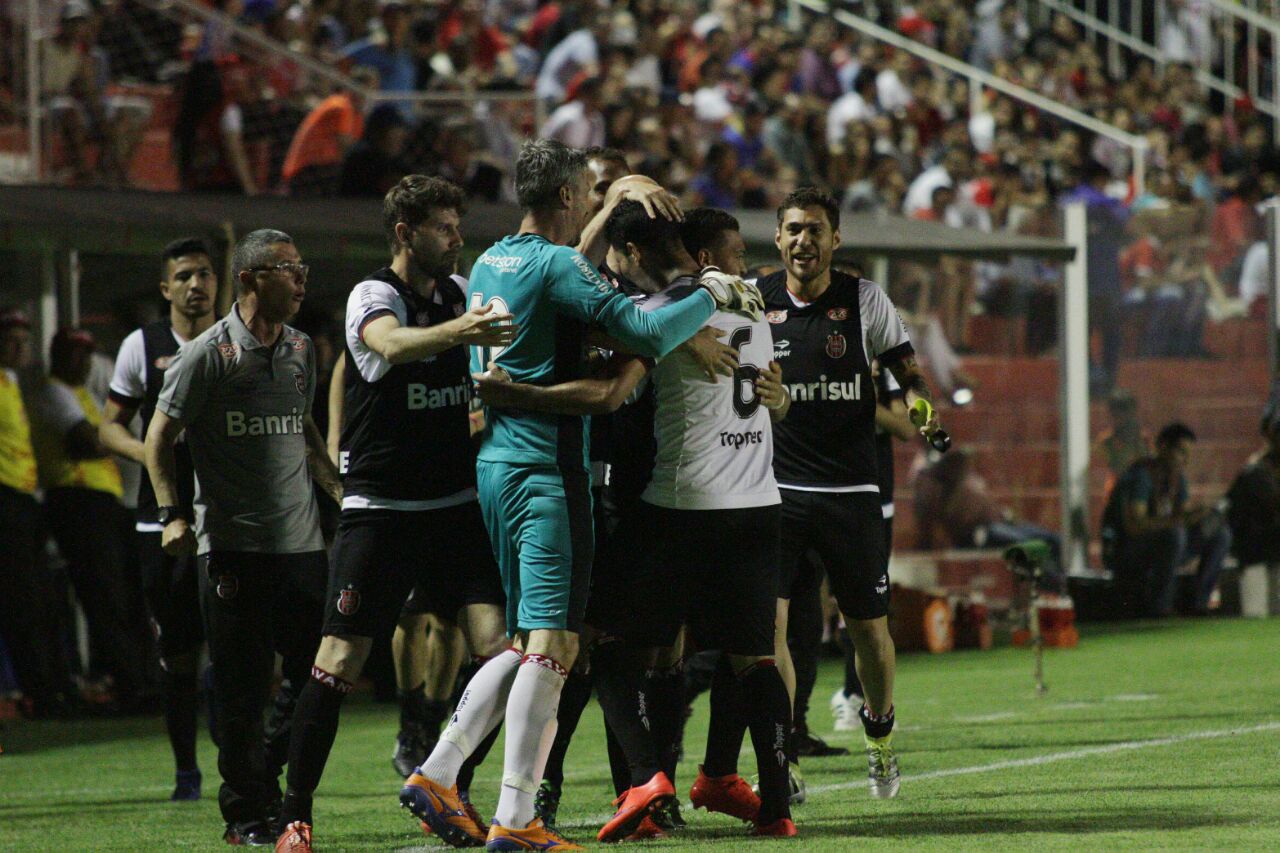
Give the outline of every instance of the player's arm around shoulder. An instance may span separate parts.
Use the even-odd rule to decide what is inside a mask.
[[[510,346],[520,328],[512,323],[513,315],[497,311],[492,303],[468,310],[455,319],[438,325],[423,327],[402,326],[394,314],[382,314],[366,322],[361,329],[361,337],[365,345],[394,365],[422,360],[460,345],[494,347]]]
[[[650,360],[623,354],[615,354],[606,361],[597,375],[550,386],[538,386],[514,382],[503,368],[491,362],[485,372],[472,374],[476,384],[476,394],[485,405],[559,415],[600,415],[613,413],[627,400],[654,364]]]

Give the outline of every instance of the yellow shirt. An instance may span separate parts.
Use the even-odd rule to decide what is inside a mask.
[[[31,441],[29,421],[16,377],[10,370],[0,369],[0,484],[27,494],[34,493],[37,483],[37,468]]]
[[[86,420],[96,430],[101,421],[101,412],[97,403],[84,386],[73,387],[51,377],[45,392],[44,411],[41,419],[45,421],[35,435],[35,447],[39,461],[40,476],[45,488],[69,487],[89,489],[106,492],[118,498],[123,497],[123,486],[120,472],[114,461],[109,457],[95,459],[73,459],[67,454],[65,436],[69,429],[81,420]],[[80,409],[78,413],[73,410],[76,405]]]

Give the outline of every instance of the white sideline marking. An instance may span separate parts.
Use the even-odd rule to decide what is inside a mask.
[[[980,715],[966,716],[958,716],[954,718],[956,722],[965,723],[980,723],[1000,721],[1020,716],[1018,712],[1010,711],[1004,711]]]
[[[1200,731],[1154,739],[1129,741],[973,766],[941,769],[902,776],[902,782],[911,782],[1043,765],[1092,756],[1172,745],[1192,741],[1214,739],[1263,732],[1280,730],[1280,720],[1242,728]],[[865,788],[869,782],[864,778],[845,782],[808,786],[808,795],[813,796],[833,792]],[[563,823],[566,828],[598,827],[610,818],[610,813]],[[682,809],[693,809],[690,804],[682,802]]]
[[[1108,701],[1129,702],[1151,701],[1160,698],[1158,695],[1146,693],[1136,693],[1132,694],[1123,694],[1107,697]]]

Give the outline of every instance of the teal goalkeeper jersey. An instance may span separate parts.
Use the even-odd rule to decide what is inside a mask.
[[[643,312],[608,283],[585,257],[571,247],[556,245],[538,235],[525,234],[503,238],[480,256],[473,267],[468,289],[470,307],[492,303],[498,311],[511,313],[520,330],[510,346],[503,348],[472,348],[472,368],[482,372],[490,360],[504,368],[515,382],[549,386],[582,377],[586,361],[588,328],[594,324],[635,354],[659,359],[698,331],[716,310],[713,298],[704,291],[652,313]],[[486,427],[478,456],[481,461],[552,465],[578,470],[588,467],[588,417],[560,416],[491,408],[486,411]]]

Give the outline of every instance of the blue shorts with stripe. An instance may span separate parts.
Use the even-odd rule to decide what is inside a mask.
[[[587,602],[594,548],[594,535],[589,473],[584,470],[563,469],[553,465],[526,465],[481,460],[477,462],[477,484],[481,507],[506,592],[508,633],[513,634],[539,629],[564,629],[580,632]]]

